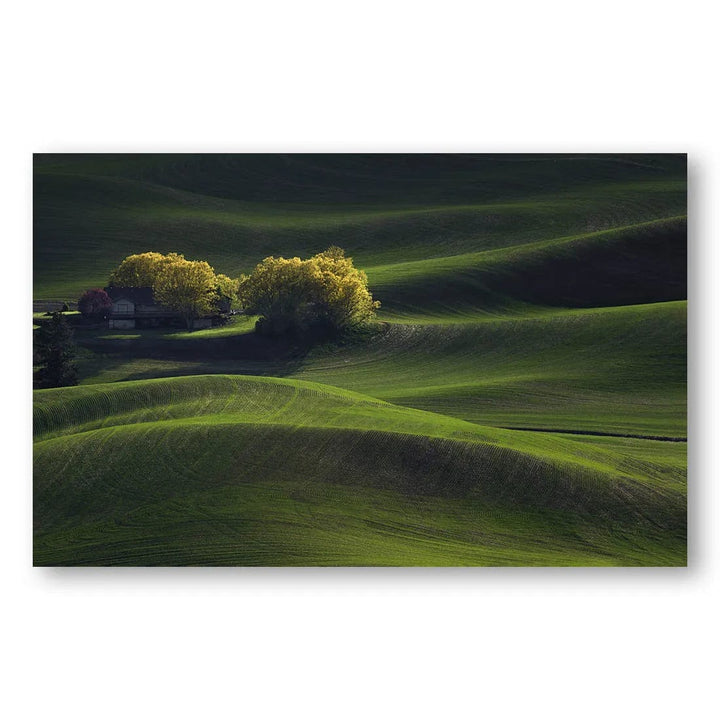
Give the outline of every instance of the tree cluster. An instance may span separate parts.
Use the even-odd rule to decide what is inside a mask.
[[[247,313],[261,315],[256,327],[259,332],[272,335],[303,332],[315,328],[336,332],[356,327],[372,320],[380,303],[374,300],[368,289],[366,273],[356,268],[341,248],[332,247],[304,261],[297,258],[269,257],[264,259],[249,276],[241,275],[238,293],[239,300]]]
[[[127,256],[110,277],[109,282],[110,286],[131,287],[152,287],[155,299],[159,303],[175,310],[185,319],[188,328],[192,327],[193,320],[200,316],[219,310],[224,302],[233,305],[237,302],[238,280],[222,274],[216,274],[211,266],[205,261],[186,260],[182,254],[172,253],[165,255],[155,252],[148,252]]]
[[[369,290],[366,273],[356,268],[341,248],[334,246],[305,260],[298,258],[268,257],[258,264],[250,275],[244,275],[238,280],[216,273],[207,262],[186,260],[182,254],[149,252],[127,256],[109,278],[110,285],[121,287],[151,287],[156,301],[179,312],[191,328],[194,318],[218,310],[223,302],[242,307],[247,314],[260,316],[255,328],[261,333],[271,335],[310,333],[333,334],[360,326],[372,320],[380,303],[374,300]],[[80,299],[81,312],[100,314],[105,311],[104,291],[91,290]]]

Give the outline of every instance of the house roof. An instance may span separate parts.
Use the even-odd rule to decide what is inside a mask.
[[[136,304],[143,305],[155,305],[153,291],[151,287],[133,287],[111,286],[104,289],[112,300],[115,301],[122,299],[129,300]]]

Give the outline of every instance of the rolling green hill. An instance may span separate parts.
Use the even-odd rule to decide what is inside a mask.
[[[229,373],[294,377],[340,386],[396,403],[442,413],[482,424],[676,437],[685,435],[685,355],[686,301],[620,307],[568,310],[478,320],[468,316],[444,323],[435,315],[430,323],[387,322],[370,340],[308,350],[290,347],[280,354],[276,346],[251,333],[252,321],[245,320],[225,328],[203,332],[101,331],[76,333],[85,350],[80,366],[85,383],[212,373]]]
[[[226,327],[197,332],[78,329],[80,387],[35,392],[35,564],[125,564],[676,565],[685,563],[686,447],[686,189],[684,156],[322,156],[118,156],[36,156],[34,183],[34,298],[74,300],[85,288],[104,284],[110,271],[127,253],[149,250],[183,252],[231,275],[249,270],[268,253],[304,256],[338,243],[367,271],[372,292],[382,303],[379,325],[362,337],[319,347],[268,340],[252,333],[254,318],[239,317]]]
[[[307,255],[339,243],[371,275],[377,265],[387,279],[387,265],[456,255],[556,239],[686,214],[684,157],[582,159],[571,156],[541,156],[525,160],[480,158],[473,163],[478,168],[458,174],[446,168],[438,180],[437,162],[393,181],[384,164],[358,156],[345,161],[355,172],[339,173],[336,167],[343,156],[318,156],[307,186],[300,183],[307,175],[299,171],[291,192],[271,192],[282,179],[281,168],[258,155],[223,161],[223,156],[206,156],[181,162],[173,156],[66,157],[63,161],[36,155],[34,182],[34,294],[35,298],[75,300],[89,286],[104,286],[111,271],[127,254],[149,250],[185,252],[186,257],[207,259],[219,271],[231,274],[247,271],[268,254]],[[237,189],[232,195],[205,193],[210,173],[218,172],[218,180],[208,188],[221,194],[229,185]],[[295,158],[290,165],[306,165]]]
[[[684,456],[680,443],[582,438],[501,430],[380,402],[373,398],[315,383],[236,376],[200,376],[41,391],[36,392],[36,471],[35,504],[36,559],[43,563],[142,563],[263,564],[269,560],[285,564],[612,564],[620,560],[631,565],[649,558],[660,565],[683,559],[684,486],[676,477]],[[527,521],[518,537],[514,528]]]

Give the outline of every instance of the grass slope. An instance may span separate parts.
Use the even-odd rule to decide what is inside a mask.
[[[684,437],[686,430],[686,301],[635,306],[538,312],[531,315],[479,319],[471,315],[454,316],[454,322],[388,323],[369,340],[336,347],[314,349],[280,348],[252,334],[252,319],[202,333],[143,331],[88,331],[76,333],[85,350],[80,368],[85,383],[209,373],[234,373],[293,377],[339,386],[399,404],[432,411],[483,424],[659,436]]]
[[[450,316],[469,311],[491,313],[518,306],[601,307],[685,299],[687,295],[686,278],[686,218],[680,217],[657,220],[625,227],[494,250],[398,264],[369,269],[369,276],[376,293],[392,316],[431,313]]]
[[[387,160],[350,156],[343,174],[338,166],[343,157],[319,156],[315,162],[316,185],[291,185],[295,193],[271,191],[282,176],[272,175],[272,162],[249,157],[218,159],[210,166],[225,179],[208,184],[209,164],[163,156],[70,157],[52,158],[37,155],[34,179],[34,297],[41,299],[75,299],[86,288],[105,284],[110,271],[129,253],[149,250],[182,252],[191,258],[207,259],[220,271],[234,275],[250,269],[267,254],[306,255],[339,243],[365,268],[442,257],[544,241],[685,214],[686,210],[684,160],[672,156],[587,159],[540,156],[521,159],[481,158],[472,170],[458,176],[446,169],[439,180],[438,160],[409,173],[387,177]],[[236,192],[223,194],[223,187],[234,187]]]
[[[672,442],[569,437],[485,428],[453,418],[395,406],[340,389],[300,381],[232,376],[207,376],[42,391],[35,394],[35,564],[675,564],[683,562],[684,513],[683,448]],[[281,446],[283,462],[272,461]],[[646,449],[642,462],[636,449]]]

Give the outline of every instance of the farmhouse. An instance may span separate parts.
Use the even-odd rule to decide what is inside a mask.
[[[112,301],[112,307],[109,314],[109,328],[114,329],[128,329],[166,326],[183,325],[184,321],[179,313],[156,302],[151,287],[125,287],[111,286],[104,289]],[[213,323],[213,315],[194,319],[193,324],[194,329],[211,327]]]

